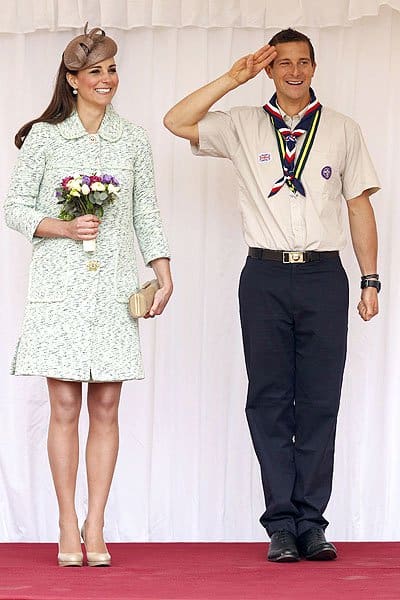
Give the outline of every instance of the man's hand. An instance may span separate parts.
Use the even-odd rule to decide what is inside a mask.
[[[353,245],[360,268],[362,274],[370,274],[377,273],[377,234],[374,213],[369,198],[369,193],[374,190],[365,190],[361,195],[348,201],[348,206],[349,222]],[[358,305],[358,311],[361,317],[365,321],[370,321],[378,312],[378,304],[377,289],[373,287],[365,287],[361,293],[361,299]]]
[[[361,295],[361,299],[358,305],[358,310],[359,314],[364,321],[368,321],[372,319],[379,312],[378,303],[378,296],[376,288],[369,287],[363,289]]]
[[[270,46],[267,44],[253,54],[246,55],[235,62],[227,74],[235,81],[237,85],[240,85],[255,77],[259,73],[276,58],[277,54],[274,46]]]
[[[253,54],[248,55],[236,61],[229,71],[191,94],[183,99],[168,111],[163,120],[165,127],[178,136],[190,140],[192,144],[199,144],[199,133],[198,124],[210,109],[212,105],[228,93],[257,75],[276,58],[277,54],[274,46],[265,45]]]

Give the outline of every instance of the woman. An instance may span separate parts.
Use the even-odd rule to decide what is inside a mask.
[[[123,380],[143,378],[137,322],[128,315],[128,298],[138,287],[133,238],[135,231],[145,263],[153,268],[160,285],[148,316],[153,317],[162,313],[172,292],[168,246],[163,231],[155,196],[151,149],[145,131],[122,118],[114,111],[110,103],[118,88],[118,77],[115,63],[116,43],[97,27],[88,33],[73,39],[65,49],[58,74],[53,98],[42,116],[26,124],[16,135],[16,145],[21,149],[5,205],[6,223],[27,237],[33,244],[27,305],[12,372],[17,375],[41,375],[47,378],[51,409],[48,439],[48,452],[59,508],[60,535],[58,561],[60,566],[81,566],[83,562],[77,516],[74,501],[78,460],[78,424],[82,395],[82,381],[88,381],[87,401],[90,421],[86,450],[88,490],[88,512],[82,532],[89,566],[110,565],[111,559],[103,539],[104,512],[118,452],[118,407]],[[64,178],[78,173],[90,175],[96,172],[109,174],[119,181],[120,190],[114,203],[106,208],[101,221],[95,215],[86,215],[67,221],[57,218],[61,210],[54,192]],[[83,240],[96,240],[95,254],[89,254],[83,250]]]

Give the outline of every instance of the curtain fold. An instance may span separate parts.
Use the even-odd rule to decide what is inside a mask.
[[[129,29],[141,27],[219,27],[256,28],[265,29],[292,26],[315,27],[348,26],[354,21],[366,16],[377,16],[384,5],[400,12],[400,0],[336,0],[332,2],[321,2],[321,0],[264,0],[2,0],[0,10],[0,33],[27,33],[42,29],[53,31],[62,29],[79,28],[88,20],[90,24],[121,29]]]

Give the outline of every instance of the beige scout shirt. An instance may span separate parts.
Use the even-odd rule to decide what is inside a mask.
[[[239,181],[239,194],[245,240],[249,246],[281,250],[342,250],[346,242],[345,229],[342,220],[342,197],[348,200],[358,196],[366,190],[374,194],[379,188],[379,182],[359,127],[352,119],[323,106],[319,127],[316,137],[301,178],[307,197],[291,192],[286,184],[277,194],[270,198],[267,197],[275,182],[282,177],[282,169],[274,130],[269,118],[262,107],[236,107],[226,112],[214,111],[208,113],[199,123],[199,146],[192,145],[193,153],[200,156],[213,156],[231,159]],[[283,115],[288,125],[295,126],[299,120]],[[299,149],[303,141],[303,135],[298,142]]]

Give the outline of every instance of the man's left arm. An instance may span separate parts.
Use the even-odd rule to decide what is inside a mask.
[[[368,189],[360,195],[347,201],[350,229],[353,246],[362,275],[369,275],[377,273],[377,231],[374,212],[370,202]],[[367,287],[361,290],[361,299],[358,305],[358,311],[361,317],[364,321],[368,321],[378,313],[378,290],[374,287]]]

